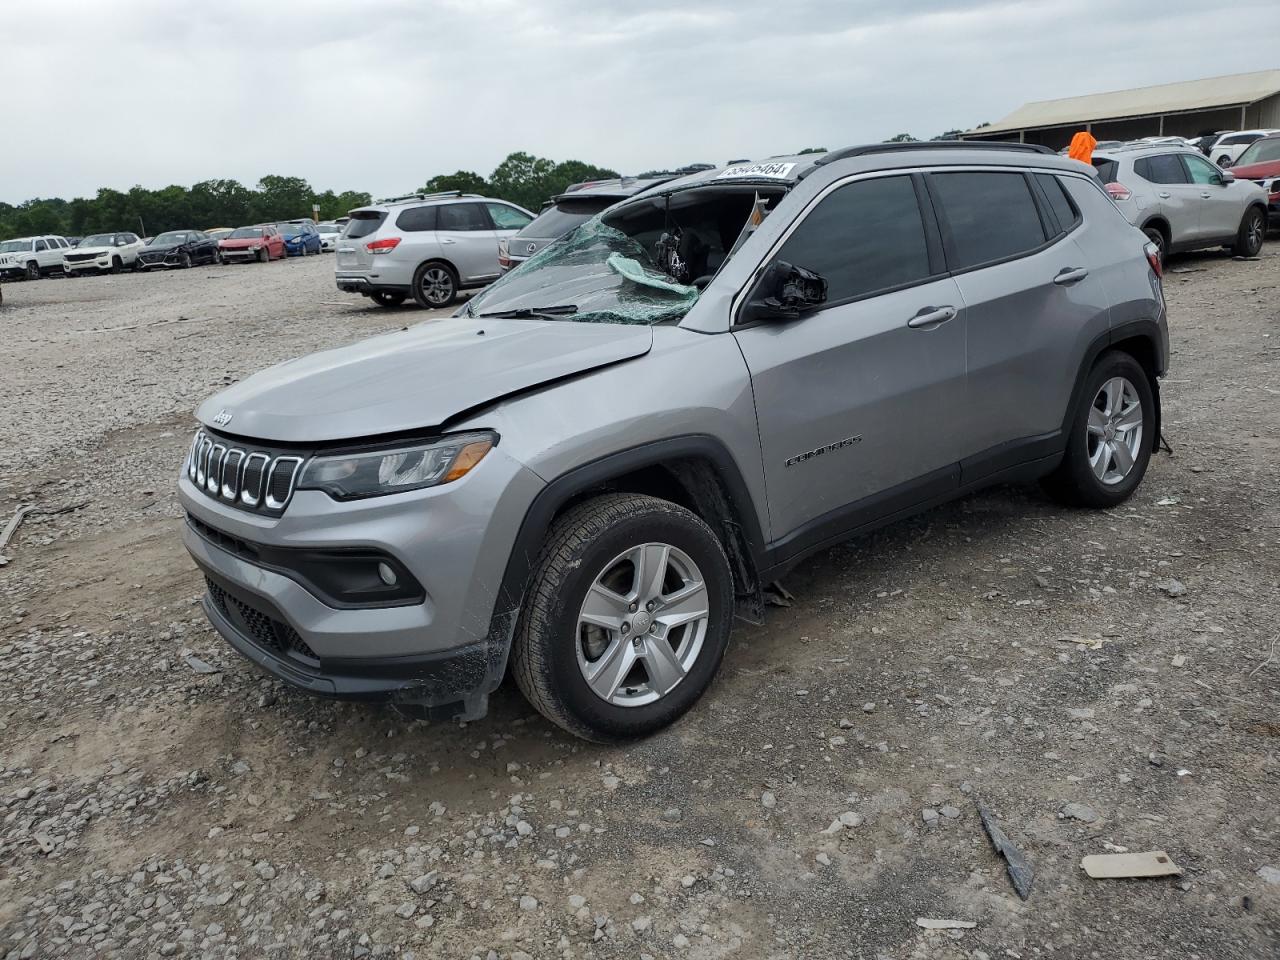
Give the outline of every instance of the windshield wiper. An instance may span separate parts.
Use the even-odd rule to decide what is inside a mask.
[[[572,304],[532,308],[522,308],[474,315],[480,318],[519,319],[534,318],[548,318],[576,314],[579,306]]]

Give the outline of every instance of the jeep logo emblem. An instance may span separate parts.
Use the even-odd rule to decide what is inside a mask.
[[[220,426],[224,426],[232,420],[233,416],[232,412],[224,408],[225,409],[220,410],[217,415],[213,417],[213,423]]]

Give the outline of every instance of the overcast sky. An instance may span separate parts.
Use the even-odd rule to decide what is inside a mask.
[[[554,159],[579,159],[628,172],[880,140],[905,131],[922,138],[999,119],[1023,102],[1280,66],[1275,44],[1275,0],[1168,0],[1160,5],[1114,0],[991,3],[938,0],[722,0],[682,3],[660,0],[265,0],[194,3],[183,0],[0,0],[0,71],[6,83],[0,122],[0,200],[15,203],[38,196],[90,196],[101,186],[126,189],[231,177],[251,186],[264,174],[301,175],[318,189],[365,189],[377,196],[412,190],[436,173],[468,169],[487,175],[510,151],[523,150]]]

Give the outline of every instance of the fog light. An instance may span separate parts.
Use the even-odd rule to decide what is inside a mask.
[[[378,570],[379,576],[383,583],[388,586],[395,586],[398,578],[394,570],[385,562],[378,563]]]

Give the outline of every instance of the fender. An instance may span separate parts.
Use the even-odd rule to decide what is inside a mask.
[[[738,464],[722,442],[711,435],[695,434],[665,439],[622,450],[574,468],[550,481],[535,498],[521,523],[497,596],[491,621],[491,638],[509,637],[531,575],[554,517],[571,500],[616,478],[646,467],[668,466],[674,461],[696,458],[710,462],[724,490],[732,516],[722,521],[736,527],[747,553],[747,557],[736,557],[733,544],[724,544],[731,560],[746,561],[752,569],[738,572],[753,577],[762,567],[765,545],[756,509]],[[714,525],[715,518],[703,517]]]
[[[1150,343],[1154,365],[1150,384],[1155,404],[1155,429],[1154,444],[1158,445],[1160,439],[1161,415],[1158,377],[1163,376],[1167,369],[1167,357],[1159,325],[1155,319],[1141,319],[1122,324],[1095,338],[1086,349],[1079,368],[1069,403],[1062,422],[1061,435],[1064,443],[1070,431],[1073,414],[1080,402],[1085,380],[1099,356],[1107,349],[1120,342],[1140,338]]]

